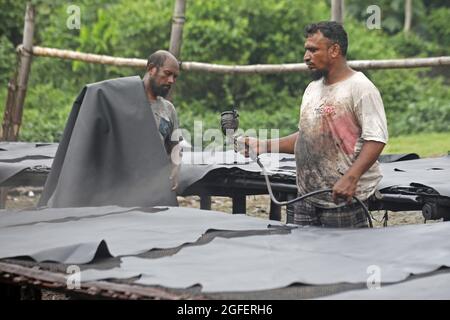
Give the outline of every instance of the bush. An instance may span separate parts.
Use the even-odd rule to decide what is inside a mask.
[[[29,89],[28,96],[25,104],[22,127],[20,135],[21,140],[26,141],[58,142],[61,138],[68,115],[71,109],[71,106],[76,97],[76,93],[70,94],[62,90],[53,87],[52,84],[37,84]]]
[[[302,62],[304,51],[303,27],[309,22],[329,19],[329,1],[271,0],[228,0],[197,0],[188,2],[181,55],[181,60],[226,64],[272,64]],[[81,7],[82,21],[81,30],[69,30],[65,28],[67,4],[45,0],[33,0],[37,5],[36,45],[41,45],[116,56],[144,58],[157,49],[168,48],[174,0],[135,0],[81,0],[76,3]],[[203,119],[206,128],[219,128],[219,112],[235,107],[240,111],[241,129],[279,128],[283,136],[296,130],[301,96],[310,80],[306,74],[256,75],[251,76],[182,72],[177,83],[174,100],[182,126],[192,131],[194,119]],[[421,1],[414,4],[414,22],[412,32],[405,36],[401,31],[403,20],[403,0],[381,1],[383,30],[368,30],[365,25],[366,7],[372,3],[368,0],[359,1],[349,0],[345,26],[349,36],[348,59],[380,59],[447,54],[450,42],[448,23],[450,9],[440,5],[436,7]],[[72,101],[84,84],[117,77],[143,74],[143,70],[91,64],[39,57],[33,60],[23,122],[22,139],[56,141],[62,132]],[[431,75],[447,76],[445,71],[434,69],[432,74],[426,69],[382,70],[365,72],[380,90],[385,104],[391,135],[429,129],[445,131],[448,126],[436,124],[437,119],[447,119],[449,92],[448,85]],[[14,67],[15,57],[13,39],[18,39],[17,30],[21,30],[23,22],[16,17],[24,15],[25,3],[6,0],[0,7],[6,25],[0,28],[0,79],[2,86],[0,98],[6,96],[6,85]]]

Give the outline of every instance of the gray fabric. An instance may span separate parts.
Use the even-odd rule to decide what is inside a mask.
[[[375,265],[381,269],[381,284],[397,282],[405,279],[411,274],[421,274],[436,270],[442,266],[450,266],[450,244],[447,240],[450,229],[450,222],[432,224],[404,226],[376,229],[352,230],[314,228],[310,227],[294,229],[291,234],[259,236],[229,239],[216,238],[209,244],[202,246],[185,248],[174,256],[157,259],[146,259],[134,257],[123,257],[120,267],[108,271],[107,278],[127,278],[131,275],[143,275],[136,283],[148,285],[160,285],[168,287],[183,288],[200,284],[205,292],[251,291],[285,287],[294,283],[321,285],[337,283],[366,283],[369,276],[368,267]],[[102,271],[90,270],[87,274],[89,280],[103,278]]]
[[[12,226],[29,225],[41,223],[59,221],[71,219],[81,219],[87,217],[100,216],[117,212],[122,212],[131,210],[134,208],[125,208],[117,206],[104,206],[102,207],[65,208],[64,209],[58,208],[49,208],[33,210],[22,210],[18,211],[14,210],[0,210],[0,228]]]
[[[54,207],[76,207],[110,205],[133,206],[177,205],[175,192],[171,190],[170,172],[171,164],[160,138],[153,114],[149,106],[142,80],[136,76],[105,81],[88,85],[81,92],[74,104],[53,164],[52,170],[47,181],[39,204]]]
[[[51,144],[41,144],[21,142],[0,142],[0,162],[13,162],[20,161],[24,159],[36,159],[53,158],[59,145],[55,143]]]
[[[450,156],[445,156],[445,157],[421,159],[381,164],[381,166],[383,177],[378,187],[379,190],[390,187],[401,186],[410,186],[411,183],[421,184],[427,186],[436,190],[440,195],[450,197]]]
[[[27,159],[11,163],[11,162],[0,162],[0,184],[3,183],[9,179],[13,178],[14,176],[27,169],[42,168],[50,168],[52,164],[53,159],[49,158],[42,159]]]
[[[377,189],[382,190],[390,187],[405,186],[410,186],[413,182],[427,186],[436,190],[440,195],[450,197],[450,156],[435,158],[428,158],[388,163],[380,163],[380,167],[383,177]],[[180,190],[182,191],[190,185],[201,179],[209,173],[215,170],[224,168],[229,169],[235,168],[247,172],[261,173],[261,170],[256,163],[247,159],[237,157],[238,163],[233,163],[233,158],[231,154],[224,156],[221,152],[216,153],[214,157],[207,153],[206,157],[199,152],[188,153],[188,152],[183,155],[183,164],[181,168],[180,179]],[[261,155],[266,162],[272,164],[267,170],[272,174],[276,174],[286,178],[291,177],[295,177],[295,160],[293,155],[289,154],[273,154],[271,155]],[[196,165],[191,164],[195,161]]]
[[[179,186],[178,191],[181,195],[185,189],[194,183],[198,181],[211,172],[218,169],[238,169],[246,172],[263,173],[256,162],[231,150],[224,152],[183,152],[182,162],[179,179]],[[265,167],[268,174],[279,174],[287,177],[291,177],[295,178],[295,161],[292,154],[274,153],[276,154],[262,154],[260,157],[261,161]]]
[[[19,218],[14,218],[12,214],[0,215],[0,258],[8,258],[20,256],[28,256],[37,261],[53,261],[65,263],[87,263],[93,260],[96,251],[104,241],[104,245],[113,256],[117,256],[138,254],[156,248],[170,248],[179,246],[185,243],[196,241],[201,235],[209,230],[245,230],[266,229],[269,221],[242,215],[232,215],[218,212],[174,207],[155,213],[144,212],[143,209],[132,209],[115,207],[99,208],[96,213],[94,208],[87,208],[85,214],[82,208],[45,209],[33,212],[29,219],[25,217],[28,212],[21,212]],[[37,218],[40,213],[45,222],[37,222]],[[272,220],[271,224],[280,225],[280,223]]]
[[[54,155],[58,145],[56,144],[45,144],[22,142],[0,142],[0,184],[11,178],[24,170],[32,168],[41,167],[50,168],[52,164]]]
[[[419,183],[435,189],[443,196],[450,196],[450,185],[448,181],[450,166],[450,156],[435,158],[428,158],[404,161],[404,158],[414,157],[415,153],[405,155],[386,155],[380,157],[380,167],[384,176],[377,189],[382,191],[387,188],[399,186],[408,186],[412,183]],[[186,188],[203,178],[207,174],[218,169],[237,169],[247,172],[260,173],[260,169],[255,162],[231,151],[223,152],[185,152],[183,156],[183,163],[181,167],[178,191],[181,195]],[[51,167],[53,159],[33,159],[33,156],[44,157],[53,157],[57,144],[36,147],[36,143],[13,142],[0,142],[0,184],[21,171],[38,166]],[[287,178],[295,178],[295,160],[293,154],[273,154],[271,155],[262,155],[263,162],[269,165],[270,172]],[[385,161],[394,161],[389,164]]]
[[[414,153],[410,153],[406,154],[383,154],[379,156],[378,161],[381,163],[388,163],[402,161],[413,160],[418,159],[420,158],[418,154]]]
[[[336,300],[392,300],[396,299],[409,300],[424,300],[428,299],[437,300],[450,300],[450,274],[446,273],[447,274],[440,274],[412,280],[392,285],[382,286],[378,289],[372,289],[354,290],[321,298],[319,299]]]
[[[437,158],[430,158],[389,163],[379,163],[384,177],[377,188],[382,192],[391,187],[400,187],[409,186],[413,183],[418,183],[433,188],[443,196],[450,197],[450,185],[448,181],[450,166],[450,156]],[[200,180],[209,173],[215,172],[219,169],[238,169],[244,172],[261,173],[260,169],[253,161],[238,154],[229,151],[225,152],[184,152],[183,161],[180,172],[178,193],[182,194],[187,187]],[[51,167],[53,161],[51,158],[45,159],[32,159],[33,156],[51,157],[56,147],[56,143],[45,147],[36,147],[36,143],[13,143],[1,142],[0,148],[6,151],[0,151],[0,184],[26,169],[42,166],[47,168]],[[292,154],[273,154],[269,155],[262,155],[263,162],[269,165],[270,172],[281,177],[290,179],[295,178],[295,160]],[[403,158],[392,155],[389,161],[398,161]],[[3,158],[7,162],[2,162]]]

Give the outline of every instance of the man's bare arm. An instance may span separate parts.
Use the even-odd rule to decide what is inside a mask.
[[[336,183],[333,188],[333,199],[336,204],[339,198],[343,198],[347,200],[347,202],[351,202],[352,198],[356,191],[357,183],[362,175],[373,165],[378,158],[382,151],[385,145],[384,143],[375,141],[365,141],[363,145],[360,153],[358,157],[350,168]]]
[[[258,155],[264,153],[276,152],[279,153],[289,153],[294,154],[295,144],[299,134],[298,131],[290,135],[277,139],[261,140],[251,137],[246,137],[240,138],[238,143],[245,142],[245,156],[248,157],[249,155],[249,149],[254,150]],[[242,149],[241,147],[237,150]]]
[[[289,153],[293,154],[294,153],[295,145],[297,139],[299,135],[298,131],[288,136],[277,139],[266,140],[266,152],[270,152]],[[277,147],[278,144],[278,149]]]

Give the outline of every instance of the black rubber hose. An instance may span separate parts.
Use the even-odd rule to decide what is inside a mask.
[[[332,192],[332,189],[324,189],[311,192],[291,200],[281,202],[276,199],[273,193],[268,175],[263,165],[260,161],[259,157],[256,157],[256,161],[262,170],[267,186],[271,199],[274,203],[280,206],[284,206],[300,201],[304,200],[306,198],[319,194]],[[373,225],[371,217],[367,208],[361,200],[355,196],[352,197],[360,204],[364,211],[368,221],[370,228],[373,228]]]

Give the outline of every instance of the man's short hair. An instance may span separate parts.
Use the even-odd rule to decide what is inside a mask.
[[[178,60],[168,51],[162,50],[158,50],[150,55],[148,58],[147,62],[147,66],[148,68],[150,64],[152,64],[159,69],[161,67],[162,67],[167,59],[167,58],[172,57],[176,60]]]
[[[347,34],[345,30],[341,24],[334,21],[322,21],[317,23],[313,23],[305,27],[304,33],[305,37],[311,36],[319,31],[334,44],[335,42],[340,46],[342,55],[345,57],[347,52],[348,43],[348,39]]]

